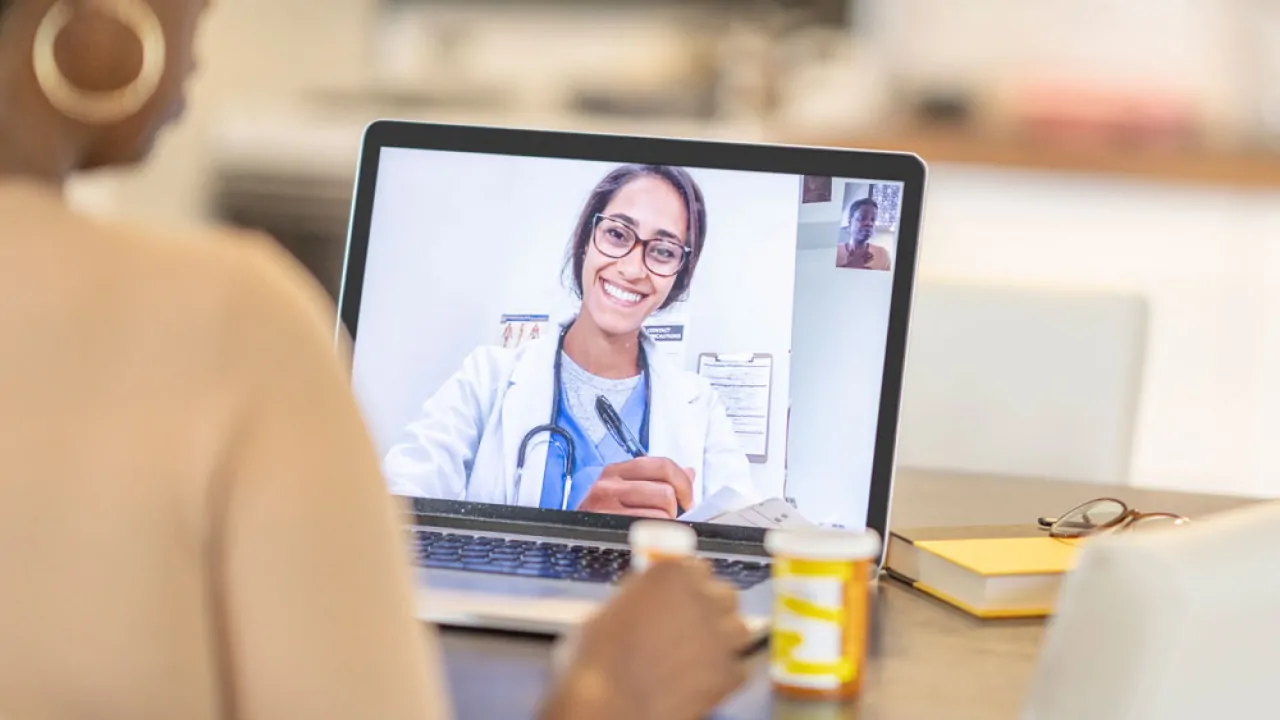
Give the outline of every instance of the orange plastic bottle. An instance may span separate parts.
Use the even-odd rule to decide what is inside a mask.
[[[858,533],[818,529],[771,531],[766,537],[766,547],[772,556],[775,597],[771,643],[771,678],[776,692],[789,697],[818,700],[851,699],[860,693],[866,655],[871,575],[880,547],[879,537],[872,531]]]

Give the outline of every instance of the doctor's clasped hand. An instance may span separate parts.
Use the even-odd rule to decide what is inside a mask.
[[[667,166],[626,165],[609,172],[592,190],[575,224],[565,265],[565,279],[581,302],[578,314],[557,332],[511,349],[492,346],[478,347],[464,360],[462,368],[431,397],[384,459],[384,471],[394,493],[409,496],[672,519],[726,486],[751,499],[755,494],[747,461],[721,400],[706,379],[684,368],[680,361],[658,352],[642,328],[649,317],[686,297],[706,242],[707,214],[701,189],[685,169]]]
[[[697,472],[691,468],[681,468],[667,458],[643,457],[605,467],[577,509],[583,511],[600,512],[666,519],[673,519],[678,516],[680,508],[693,507],[693,482]]]

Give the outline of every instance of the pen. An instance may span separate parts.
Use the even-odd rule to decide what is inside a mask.
[[[596,397],[596,411],[609,433],[633,459],[647,456],[646,452],[634,435],[623,421],[618,412],[609,400],[602,395]],[[684,515],[685,509],[677,502],[678,515]]]

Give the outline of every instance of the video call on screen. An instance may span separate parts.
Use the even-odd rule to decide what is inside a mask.
[[[865,527],[893,283],[902,185],[873,180],[386,148],[380,158],[358,325],[353,383],[374,436],[391,492],[416,497],[762,526],[783,512],[793,522],[857,528]]]

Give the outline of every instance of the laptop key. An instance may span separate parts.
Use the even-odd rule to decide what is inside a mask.
[[[545,577],[558,579],[564,576],[561,573],[552,569],[545,567],[531,567],[523,566],[518,568],[513,572],[517,575],[524,576]]]
[[[466,569],[465,564],[458,560],[448,560],[441,558],[428,558],[424,564],[427,568],[456,569]]]

